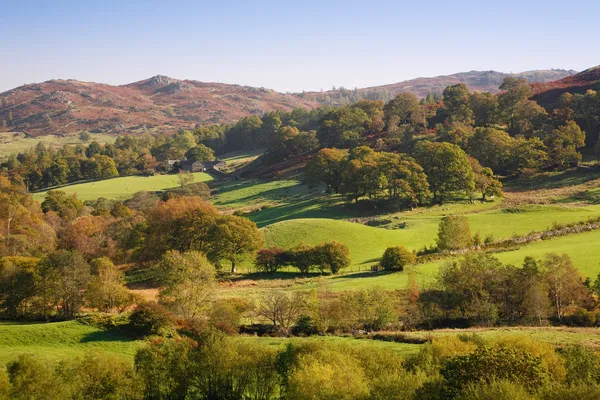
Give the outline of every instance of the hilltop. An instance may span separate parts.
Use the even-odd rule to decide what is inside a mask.
[[[319,104],[292,95],[280,93],[269,89],[218,83],[208,83],[190,80],[180,80],[160,75],[148,79],[120,86],[72,80],[52,80],[41,83],[24,85],[0,94],[0,124],[6,124],[10,130],[27,132],[31,137],[49,134],[70,134],[82,131],[119,133],[151,129],[168,132],[181,128],[189,129],[201,124],[230,122],[245,116],[276,110],[289,111],[296,107],[313,108]]]

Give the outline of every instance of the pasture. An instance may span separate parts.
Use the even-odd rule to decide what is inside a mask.
[[[130,198],[136,193],[140,191],[149,191],[153,192],[175,187],[179,186],[178,177],[174,175],[135,176],[119,177],[106,180],[88,182],[64,186],[54,189],[63,191],[69,194],[76,193],[79,199],[83,201],[96,199],[102,197],[109,199],[124,200]],[[193,174],[195,179],[194,182],[205,182],[209,181],[213,178],[207,173],[198,172]],[[43,191],[33,194],[34,200],[43,201],[47,191]]]
[[[0,365],[4,365],[22,354],[32,354],[53,361],[58,361],[62,359],[79,356],[91,351],[99,351],[132,361],[137,348],[144,343],[114,332],[106,331],[90,326],[84,325],[76,321],[41,323],[22,323],[0,322]]]
[[[0,135],[0,160],[12,154],[26,151],[41,142],[46,146],[56,149],[66,145],[83,144],[77,135],[62,136],[50,135],[41,136],[33,138],[25,136],[22,132],[2,132]],[[116,140],[116,136],[107,134],[91,134],[91,141],[96,141],[101,144],[106,143],[111,143]]]

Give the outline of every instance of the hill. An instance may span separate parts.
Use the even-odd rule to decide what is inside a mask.
[[[538,83],[533,85],[536,93],[534,99],[540,104],[546,106],[551,106],[555,104],[557,99],[563,94],[568,92],[573,94],[578,93],[582,94],[589,90],[600,90],[600,66],[596,66],[574,75],[572,75],[556,81],[544,83]]]
[[[23,131],[32,136],[51,134],[65,135],[83,131],[90,131],[95,133],[108,132],[114,134],[139,130],[153,130],[171,132],[179,128],[192,128],[199,124],[230,122],[241,117],[276,110],[291,110],[296,107],[313,108],[319,104],[292,95],[284,94],[268,89],[218,83],[208,83],[190,80],[180,80],[158,75],[148,79],[121,86],[69,80],[51,80],[46,82],[25,85],[0,94],[0,130],[4,125],[11,131]]]
[[[423,77],[386,85],[350,90],[342,88],[321,93],[315,92],[307,92],[300,95],[306,99],[325,104],[341,104],[366,98],[371,99],[387,100],[402,92],[411,92],[421,98],[431,94],[441,94],[447,86],[464,83],[473,91],[499,93],[498,88],[506,77],[513,76],[525,78],[529,83],[543,83],[555,81],[576,74],[574,70],[553,69],[549,70],[536,70],[513,74],[494,71],[472,71],[443,76],[431,77]]]

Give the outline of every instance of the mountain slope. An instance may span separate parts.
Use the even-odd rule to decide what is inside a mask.
[[[564,93],[584,93],[588,90],[600,90],[600,66],[597,66],[553,82],[534,84],[533,86],[536,93],[534,99],[540,104],[546,106],[551,106],[555,104],[557,99]]]
[[[553,69],[551,70],[537,70],[511,74],[494,71],[474,71],[459,73],[451,75],[425,78],[418,78],[392,84],[351,90],[344,89],[332,90],[320,93],[316,92],[307,92],[300,95],[304,98],[326,104],[341,104],[358,100],[363,98],[387,100],[402,92],[411,92],[421,98],[431,94],[441,94],[447,86],[464,83],[473,91],[499,93],[498,88],[506,77],[511,76],[522,77],[533,83],[555,81],[573,75],[577,71],[569,70]]]
[[[68,134],[86,130],[100,132],[118,133],[146,129],[170,132],[179,128],[192,128],[198,124],[230,122],[241,117],[276,110],[291,110],[296,107],[313,108],[319,104],[292,95],[279,93],[269,89],[185,80],[179,80],[159,75],[149,79],[121,86],[66,80],[53,80],[36,84],[25,85],[0,94],[0,129],[4,123],[10,129],[18,131],[22,130],[33,136],[48,134]]]

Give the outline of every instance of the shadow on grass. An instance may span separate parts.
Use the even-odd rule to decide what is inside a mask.
[[[562,172],[548,173],[536,176],[530,179],[524,181],[517,178],[508,179],[503,182],[505,186],[515,192],[526,191],[537,189],[552,189],[566,186],[570,186],[582,184],[588,181],[600,178],[600,170],[595,168],[578,167],[578,168]]]
[[[135,336],[119,329],[114,329],[110,330],[103,330],[89,333],[84,336],[80,341],[82,343],[93,343],[100,342],[98,343],[117,342],[129,342],[137,340]]]
[[[388,275],[394,274],[396,272],[388,271],[365,271],[363,272],[351,273],[343,275],[339,275],[332,278],[335,279],[345,279],[366,278],[370,278]]]

